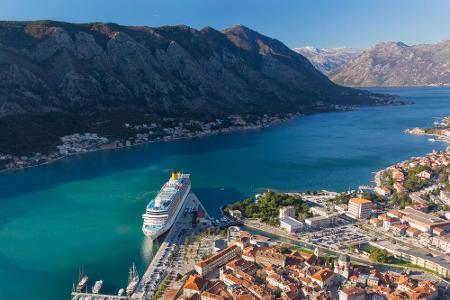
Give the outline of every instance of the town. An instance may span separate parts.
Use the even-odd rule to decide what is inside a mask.
[[[66,136],[60,137],[60,144],[56,145],[53,149],[45,153],[39,152],[23,155],[0,153],[0,171],[23,169],[49,163],[71,155],[78,155],[84,153],[102,150],[107,150],[134,146],[152,142],[167,141],[172,141],[182,139],[199,137],[230,132],[238,130],[261,129],[300,116],[300,114],[287,113],[289,114],[272,116],[265,115],[261,117],[233,115],[223,119],[218,119],[208,122],[204,122],[195,120],[191,120],[184,122],[175,122],[175,119],[167,118],[158,123],[138,124],[124,123],[121,127],[123,138],[101,136],[100,134],[91,132],[81,133],[76,133]],[[336,110],[344,110],[349,108],[337,106]]]
[[[283,192],[265,191],[254,196],[222,207],[220,217],[210,217],[198,198],[191,192],[175,223],[167,234],[144,275],[133,287],[126,295],[110,296],[82,290],[74,289],[71,299],[199,299],[203,300],[236,299],[388,299],[450,299],[450,200],[450,147],[443,151],[435,151],[423,157],[415,157],[374,173],[374,186],[361,186],[357,189],[339,193],[330,191]],[[93,134],[66,136],[58,149],[67,153],[110,142]],[[178,178],[180,173],[173,172],[172,178]],[[150,131],[155,125],[144,127]]]

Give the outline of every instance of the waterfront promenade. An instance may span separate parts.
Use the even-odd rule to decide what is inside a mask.
[[[210,218],[197,196],[191,192],[187,197],[187,198],[175,220],[174,224],[166,235],[161,245],[141,279],[135,291],[131,297],[131,299],[152,299],[152,292],[150,289],[150,284],[152,283],[158,286],[168,274],[167,270],[164,270],[162,276],[157,275],[159,279],[155,279],[155,275],[159,273],[163,261],[168,258],[168,253],[173,250],[174,245],[182,246],[186,235],[192,233],[192,215],[188,212],[200,208],[205,212],[205,217]],[[155,283],[156,280],[160,283]]]

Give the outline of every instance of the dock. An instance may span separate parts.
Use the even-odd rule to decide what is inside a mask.
[[[167,233],[157,252],[154,256],[146,271],[142,277],[133,294],[129,296],[125,295],[120,296],[116,295],[99,294],[84,292],[72,291],[71,296],[71,300],[129,300],[131,299],[136,300],[151,299],[152,295],[150,294],[147,286],[151,280],[150,278],[156,269],[159,263],[165,254],[167,248],[171,245],[178,244],[181,246],[185,236],[183,235],[192,233],[192,219],[187,216],[188,211],[191,213],[200,210],[204,211],[204,219],[210,220],[209,215],[200,201],[194,193],[190,192],[178,214],[174,223]],[[167,273],[163,275],[167,277]],[[163,277],[160,282],[164,279]]]
[[[134,300],[143,299],[151,299],[151,295],[148,295],[147,285],[151,280],[150,278],[156,269],[158,264],[161,260],[167,248],[173,244],[178,244],[183,236],[183,232],[189,233],[192,232],[192,219],[187,217],[186,216],[185,211],[195,211],[199,209],[203,210],[207,219],[209,219],[209,215],[197,197],[193,192],[190,192],[172,227],[169,230],[164,240],[161,244],[158,250],[140,281],[134,293],[130,298]]]
[[[71,299],[74,300],[81,300],[85,299],[98,300],[125,300],[130,299],[126,296],[110,295],[81,292],[72,292],[71,295]]]

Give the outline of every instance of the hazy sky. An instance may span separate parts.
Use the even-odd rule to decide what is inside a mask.
[[[243,24],[262,33],[280,40],[291,47],[310,45],[321,47],[334,47],[341,46],[366,47],[381,41],[402,41],[408,44],[431,42],[450,38],[450,0],[277,0],[71,0],[0,0],[0,20],[26,20],[49,19],[83,23],[95,21],[112,22],[127,25],[145,25],[152,26],[186,24],[196,28],[201,28],[208,25],[218,29],[222,29],[237,24]]]

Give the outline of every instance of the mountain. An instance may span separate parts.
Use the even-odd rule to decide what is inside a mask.
[[[359,55],[364,51],[360,49],[343,47],[335,48],[317,48],[309,46],[299,48],[294,48],[294,51],[304,56],[320,71],[325,74],[329,74],[337,70],[344,64],[348,62]]]
[[[336,85],[311,65],[307,59],[293,51],[277,40],[267,37],[240,25],[221,31],[208,27],[198,30],[183,25],[154,28],[138,26],[124,26],[108,23],[75,24],[51,21],[13,22],[0,22],[0,141],[0,153],[36,151],[53,147],[62,135],[90,131],[113,137],[119,134],[127,135],[122,129],[124,123],[164,122],[169,118],[173,120],[213,120],[233,115],[241,115],[258,117],[267,114],[308,113],[333,110],[339,105],[370,105],[389,102],[393,98]]]
[[[450,40],[437,43],[431,44],[424,44],[409,46],[400,42],[388,42],[378,44],[366,50],[360,55],[347,63],[329,77],[336,83],[348,86],[427,86],[450,85]]]

